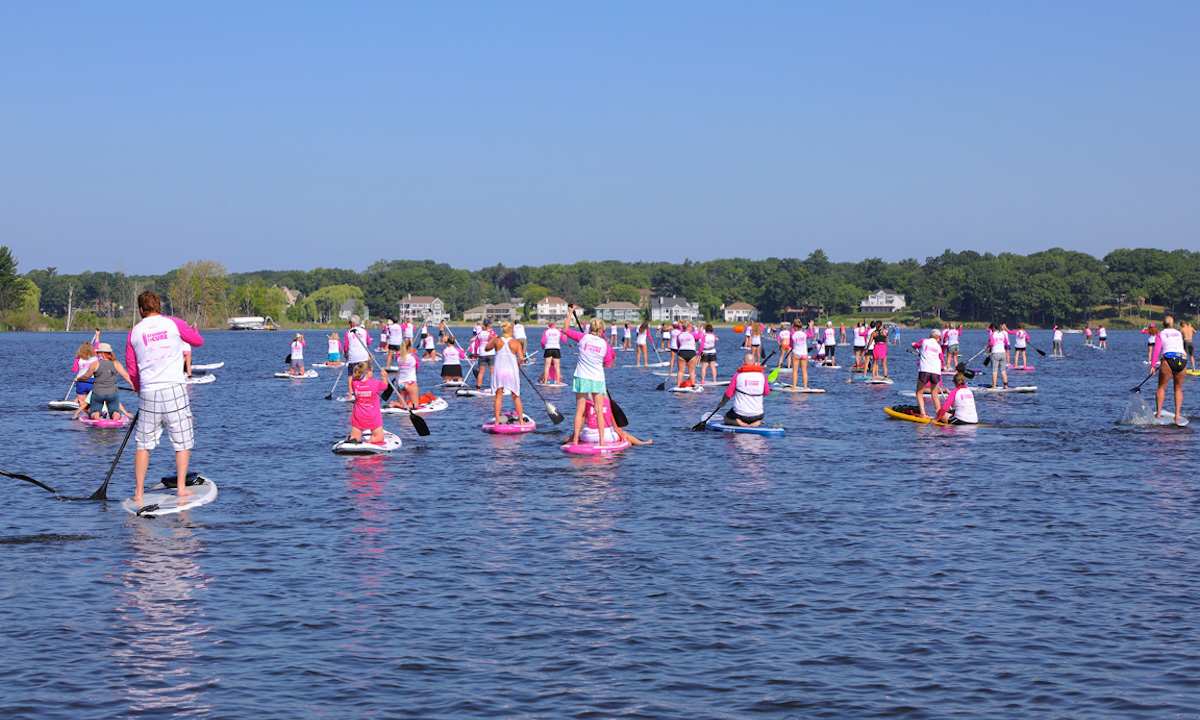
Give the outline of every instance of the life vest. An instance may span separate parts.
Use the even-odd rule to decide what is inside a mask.
[[[419,396],[418,401],[418,406],[422,406],[427,405],[433,402],[436,398],[435,394],[429,393],[424,393]]]
[[[691,379],[686,379],[681,383],[680,387],[685,388],[692,387],[693,383]]]
[[[764,366],[756,365],[742,365],[738,370],[738,372],[762,372],[766,369]]]

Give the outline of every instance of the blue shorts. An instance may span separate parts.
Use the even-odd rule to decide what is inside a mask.
[[[586,393],[599,394],[606,393],[606,382],[577,378],[573,379],[573,392],[578,393]]]
[[[94,392],[91,397],[88,412],[93,413],[106,412],[116,412],[119,408],[118,394],[106,395],[96,395]]]

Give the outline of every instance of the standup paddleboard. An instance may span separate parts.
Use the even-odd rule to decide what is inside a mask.
[[[71,400],[57,400],[49,402],[49,409],[59,411],[73,411],[79,409],[80,405],[76,402]]]
[[[222,361],[220,362],[201,364],[192,364],[192,370],[199,370],[208,371],[222,368],[226,364]]]
[[[1022,365],[1024,366],[1011,365],[1007,367],[1009,370],[1020,371],[1033,371],[1035,366]]]
[[[301,375],[298,375],[285,372],[275,372],[273,377],[281,379],[309,379],[318,377],[316,370],[308,369]]]
[[[629,368],[647,368],[664,367],[669,366],[669,362],[666,361],[652,363],[636,365],[637,364],[628,364],[622,365],[622,367]]]
[[[424,405],[420,405],[413,411],[405,407],[381,407],[381,413],[388,414],[409,415],[414,412],[420,415],[436,412],[444,410],[449,406],[445,399],[439,397]]]
[[[722,419],[718,421],[710,421],[705,425],[708,430],[727,433],[739,433],[770,436],[781,436],[786,434],[786,429],[781,426],[777,425],[743,426],[725,424]]]
[[[669,392],[675,393],[692,394],[704,392],[704,387],[700,386],[680,387],[677,386],[665,389]]]
[[[216,375],[202,375],[204,376],[190,377],[185,379],[186,384],[194,385],[203,384],[208,384],[216,381]]]
[[[791,393],[810,394],[822,394],[826,392],[826,389],[810,388],[806,388],[779,383],[775,383],[775,387],[778,391]]]
[[[502,424],[497,424],[493,421],[489,421],[482,425],[482,431],[486,433],[499,434],[522,434],[534,431],[537,427],[536,423],[529,415],[523,415],[518,422],[515,415],[511,413],[506,413],[501,416],[503,420]]]
[[[566,387],[566,384],[561,382],[537,382],[536,384],[541,387],[554,388],[559,388]]]
[[[615,453],[623,450],[629,447],[630,443],[624,439],[620,441],[603,445],[592,443],[565,444],[560,446],[562,451],[569,454],[604,455]]]
[[[335,454],[350,455],[373,455],[392,451],[401,447],[402,441],[398,436],[388,431],[384,431],[384,442],[379,445],[363,441],[356,442],[346,439],[334,444],[332,450]],[[364,430],[364,440],[367,434]]]
[[[1185,374],[1195,376],[1200,376],[1200,370],[1185,370]],[[52,407],[55,403],[51,403]]]
[[[890,417],[901,420],[922,424],[932,424],[941,426],[956,427],[963,427],[982,426],[975,424],[958,424],[936,420],[932,417],[921,417],[916,414],[920,411],[914,406],[894,406],[892,407],[884,407],[885,413]]]
[[[971,386],[972,393],[981,394],[1032,393],[1037,392],[1038,386],[1012,386],[1008,387],[996,386]]]
[[[484,389],[464,388],[466,387],[456,390],[455,395],[459,397],[495,397],[495,391],[490,388]],[[508,394],[506,389],[504,394]]]
[[[160,483],[145,489],[141,506],[135,504],[131,497],[122,501],[121,505],[127,512],[143,517],[154,517],[177,513],[211,503],[218,495],[216,483],[195,473],[189,473],[185,486],[195,493],[180,503],[176,490],[177,480],[175,476],[163,478]]]
[[[852,380],[857,383],[872,385],[890,385],[895,383],[891,378],[863,378],[861,379],[856,377]]]
[[[102,428],[109,428],[126,426],[130,423],[130,419],[122,414],[120,419],[107,418],[93,419],[85,415],[81,415],[79,421],[86,425]]]
[[[308,367],[317,368],[338,368],[345,367],[347,363],[313,363]]]

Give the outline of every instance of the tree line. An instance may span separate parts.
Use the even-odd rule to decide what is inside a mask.
[[[908,305],[900,315],[904,320],[1069,324],[1090,321],[1099,308],[1119,322],[1149,304],[1183,315],[1200,308],[1200,253],[1183,250],[1119,249],[1100,257],[1056,248],[1028,255],[944,251],[940,256],[889,262],[874,257],[857,262],[831,262],[821,249],[804,258],[732,259],[682,263],[613,261],[509,267],[500,264],[472,272],[429,260],[380,260],[361,272],[336,268],[230,273],[216,260],[196,260],[157,277],[102,271],[60,275],[53,267],[18,274],[16,259],[7,247],[0,249],[0,309],[6,328],[125,325],[135,316],[137,293],[152,288],[166,299],[168,311],[202,327],[223,327],[229,315],[257,315],[297,324],[331,322],[347,300],[377,316],[392,313],[406,294],[439,296],[454,317],[475,306],[523,299],[529,311],[543,296],[557,296],[589,309],[609,300],[640,301],[639,289],[650,288],[658,295],[678,295],[698,303],[705,317],[718,318],[721,305],[741,301],[756,306],[765,321],[779,321],[787,308],[817,308],[831,316],[853,314],[868,293],[881,288],[906,295]],[[300,294],[291,306],[285,290]]]

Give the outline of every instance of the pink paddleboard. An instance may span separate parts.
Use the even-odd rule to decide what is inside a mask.
[[[1008,368],[1016,371],[1033,371],[1035,366],[1030,366],[1026,365],[1022,366],[1012,365]]]
[[[124,416],[119,420],[110,418],[106,419],[91,419],[90,417],[82,416],[78,419],[85,424],[95,427],[108,428],[125,426],[129,424],[129,419]]]
[[[571,454],[603,455],[618,452],[629,447],[630,443],[624,440],[614,443],[608,443],[604,445],[600,445],[593,443],[566,444],[561,446],[562,451]]]
[[[497,425],[492,421],[485,423],[482,427],[483,432],[495,434],[520,434],[532,432],[537,428],[536,422],[531,419],[528,415],[524,415],[523,422],[510,422]]]

